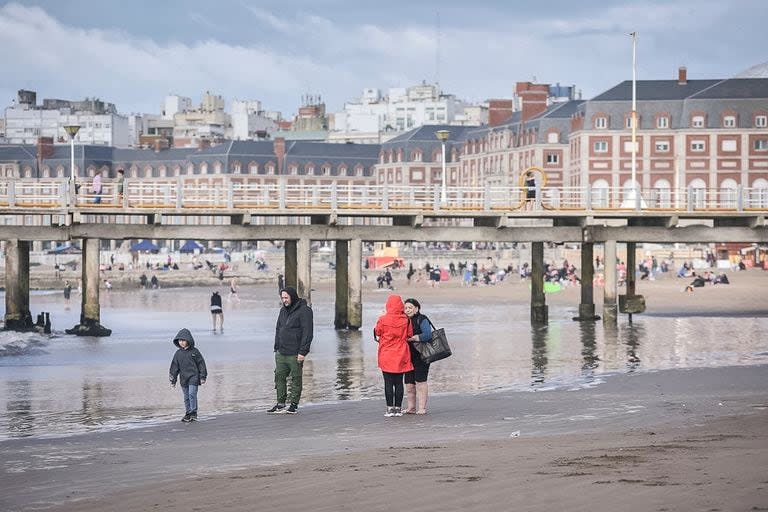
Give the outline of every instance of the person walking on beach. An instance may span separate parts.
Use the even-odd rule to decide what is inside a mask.
[[[214,291],[211,296],[210,301],[210,308],[212,320],[212,324],[213,332],[216,332],[217,320],[218,318],[219,327],[222,334],[223,330],[224,317],[223,312],[222,299],[218,291]]]
[[[207,368],[202,354],[195,346],[194,338],[188,329],[182,328],[173,339],[173,344],[178,347],[172,359],[169,371],[169,377],[172,389],[176,387],[177,379],[182,387],[185,409],[185,414],[181,421],[186,422],[197,421],[198,403],[197,399],[198,387],[206,383],[207,375]]]
[[[385,417],[402,416],[402,404],[404,392],[403,382],[404,373],[414,370],[407,340],[413,335],[413,331],[410,319],[406,316],[402,299],[399,295],[392,294],[388,297],[385,308],[385,312],[377,321],[374,331],[374,336],[378,344],[378,365],[383,374],[386,403],[387,407]]]
[[[72,287],[68,280],[65,280],[64,292],[64,296],[65,300],[69,301],[71,296],[72,288]]]
[[[275,386],[277,397],[277,403],[266,412],[272,414],[283,413],[296,414],[302,390],[302,380],[303,364],[308,353],[313,339],[313,312],[307,303],[305,299],[299,297],[294,287],[286,287],[280,291],[280,297],[282,304],[276,324],[274,345],[275,363]],[[289,397],[287,383],[289,375],[291,379],[290,392],[290,405],[286,408],[286,401]]]
[[[405,373],[404,378],[406,395],[408,407],[404,412],[408,414],[426,414],[428,395],[428,386],[427,381],[430,365],[422,361],[420,353],[414,346],[431,340],[432,332],[431,324],[427,316],[421,313],[419,301],[413,298],[407,298],[404,304],[404,312],[410,318],[413,334],[407,339],[410,344],[411,359],[413,370]]]
[[[237,302],[238,303],[240,303],[240,300],[237,294],[238,289],[237,285],[237,281],[235,277],[232,277],[230,281],[230,293],[228,297],[228,302],[233,300]]]

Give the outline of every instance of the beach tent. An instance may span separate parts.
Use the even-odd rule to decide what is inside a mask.
[[[62,245],[48,251],[47,253],[56,255],[59,254],[81,254],[82,252],[78,247],[70,245]]]
[[[187,240],[179,250],[180,253],[194,253],[196,250],[200,252],[204,252],[204,246],[201,244],[193,240]]]
[[[142,240],[142,241],[132,245],[130,248],[130,252],[151,252],[155,253],[159,251],[159,247],[148,240]]]

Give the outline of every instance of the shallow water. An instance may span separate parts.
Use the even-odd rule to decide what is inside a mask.
[[[207,306],[210,288],[188,288],[102,293],[101,323],[114,330],[109,338],[79,338],[61,333],[78,322],[81,298],[75,294],[67,305],[60,292],[32,294],[32,312],[50,311],[55,335],[0,333],[0,440],[25,436],[60,436],[84,431],[121,429],[178,418],[184,412],[180,391],[169,387],[167,372],[174,349],[170,341],[180,327],[189,327],[206,359],[210,376],[199,395],[201,415],[211,416],[231,412],[263,409],[274,401],[273,354],[274,325],[279,305],[273,287],[241,287],[239,304],[225,303],[225,334],[212,334]],[[573,323],[576,307],[551,307],[548,327],[531,328],[528,303],[459,303],[449,298],[431,300],[425,311],[436,324],[446,328],[455,356],[432,365],[429,390],[433,393],[479,393],[498,389],[541,390],[555,387],[568,389],[594,385],[609,373],[695,367],[764,364],[768,361],[768,317],[687,318],[636,316],[633,325],[622,318],[617,329],[605,329],[601,322]],[[376,344],[371,337],[372,327],[386,300],[386,293],[365,295],[363,328],[358,332],[334,331],[332,287],[323,285],[313,295],[316,324],[311,356],[305,363],[303,405],[342,400],[382,399],[382,378],[376,366]]]

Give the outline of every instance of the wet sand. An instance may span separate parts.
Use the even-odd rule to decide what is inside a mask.
[[[579,511],[650,510],[765,510],[768,505],[768,365],[668,371],[614,376],[591,389],[434,396],[429,415],[383,418],[383,399],[303,407],[298,415],[269,416],[260,411],[207,418],[194,424],[168,423],[133,431],[81,435],[57,440],[34,439],[6,441],[1,444],[0,509],[10,511],[46,509],[60,511],[229,510],[358,510],[385,511],[400,508],[417,511],[458,510],[575,510]]]

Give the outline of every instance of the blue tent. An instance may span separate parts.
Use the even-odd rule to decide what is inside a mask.
[[[204,246],[196,241],[192,240],[187,240],[179,250],[180,253],[193,253],[196,251],[203,252]]]
[[[81,254],[82,252],[78,247],[70,245],[62,245],[48,251],[47,254]]]
[[[159,247],[148,240],[142,240],[142,241],[132,245],[129,250],[132,252],[151,252],[155,253],[159,251]]]

